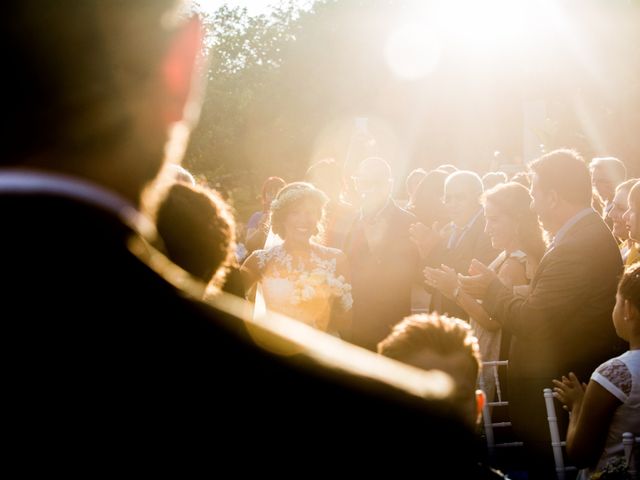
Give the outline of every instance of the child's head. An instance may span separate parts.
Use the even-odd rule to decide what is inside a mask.
[[[640,261],[627,268],[619,284],[616,299],[616,303],[613,313],[613,320],[616,332],[623,340],[630,341],[632,337],[636,337],[640,336]]]

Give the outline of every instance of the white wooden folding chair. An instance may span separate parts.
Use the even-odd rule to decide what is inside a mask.
[[[623,445],[625,460],[630,478],[638,478],[638,472],[636,468],[638,463],[635,459],[634,455],[638,454],[636,449],[639,448],[640,442],[640,436],[634,434],[630,432],[624,432],[623,435]]]
[[[553,391],[549,388],[545,388],[543,392],[546,408],[552,447],[556,473],[558,480],[564,480],[567,472],[571,472],[576,471],[576,467],[565,465],[565,461],[563,448],[566,447],[566,441],[562,441],[560,435],[558,425],[558,420],[554,403],[554,398]]]
[[[483,362],[483,371],[492,371],[495,387],[495,398],[489,402],[485,402],[483,409],[483,425],[488,449],[490,456],[494,454],[496,448],[515,447],[520,447],[524,444],[521,442],[511,442],[495,443],[494,429],[499,428],[510,427],[512,423],[508,421],[500,422],[493,422],[492,417],[492,411],[494,407],[504,407],[508,406],[508,402],[503,396],[501,389],[499,375],[499,367],[508,368],[508,360],[500,361],[491,361]],[[485,390],[485,384],[483,375],[479,375],[479,387],[489,395],[491,394]]]

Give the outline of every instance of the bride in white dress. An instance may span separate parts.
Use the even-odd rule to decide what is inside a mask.
[[[279,192],[271,207],[271,229],[284,240],[282,244],[253,252],[241,268],[247,292],[259,282],[267,310],[283,314],[323,331],[334,334],[349,328],[352,302],[346,256],[339,250],[322,246],[312,240],[318,233],[327,199],[323,192],[308,183],[297,182],[288,185]]]

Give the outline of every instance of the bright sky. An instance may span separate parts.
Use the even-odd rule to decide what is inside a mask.
[[[256,14],[267,13],[273,3],[271,0],[198,0],[201,6],[206,10],[212,12],[224,4],[227,4],[231,6],[240,6],[247,7],[250,14]]]

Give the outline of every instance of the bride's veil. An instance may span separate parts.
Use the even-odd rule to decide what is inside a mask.
[[[257,285],[255,298],[254,311],[254,319],[258,318],[266,313],[266,306],[262,290],[262,286],[260,282]],[[274,247],[283,243],[283,241],[277,234],[273,233],[272,229],[270,228],[265,242],[264,249],[266,250],[270,248]]]

